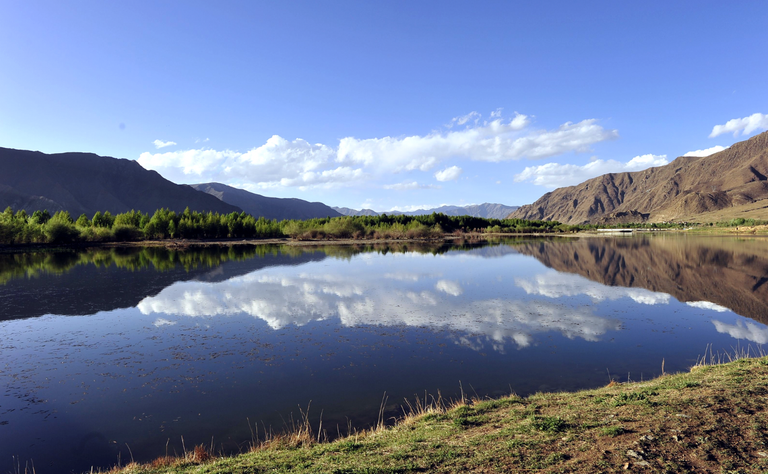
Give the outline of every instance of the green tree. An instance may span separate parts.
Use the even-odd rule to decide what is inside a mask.
[[[33,213],[32,218],[32,223],[42,225],[46,223],[50,220],[51,216],[48,210],[46,209],[42,211],[38,210]]]
[[[171,220],[168,225],[168,233],[172,239],[174,236],[176,232],[176,225],[174,221],[172,220]]]
[[[91,223],[87,216],[83,212],[78,218],[75,224],[79,227],[83,227],[83,228],[92,226],[91,225]]]

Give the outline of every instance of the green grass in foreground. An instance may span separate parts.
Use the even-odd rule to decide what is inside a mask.
[[[421,413],[407,417],[394,427],[380,429],[328,443],[314,443],[315,434],[307,430],[266,443],[247,453],[233,457],[211,458],[201,446],[182,459],[160,459],[149,465],[133,464],[116,470],[123,473],[241,473],[279,472],[358,473],[455,472],[666,472],[672,473],[699,472],[737,473],[768,472],[768,357],[693,368],[691,372],[665,376],[641,383],[611,384],[602,388],[572,393],[550,393],[458,404],[446,410],[418,409]]]

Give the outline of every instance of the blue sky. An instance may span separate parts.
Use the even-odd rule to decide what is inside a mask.
[[[662,164],[688,152],[726,146],[768,129],[768,2],[355,2],[35,1],[0,0],[0,146],[53,152],[82,151],[135,160],[178,183],[220,181],[266,195],[322,201],[330,205],[385,210],[489,202],[517,205],[533,202],[545,192],[607,172],[641,169]]]

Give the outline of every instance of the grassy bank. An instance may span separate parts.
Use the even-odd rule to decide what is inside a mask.
[[[132,464],[121,469],[122,473],[224,473],[289,472],[384,473],[426,472],[657,472],[718,472],[747,473],[768,471],[768,358],[743,359],[721,365],[702,365],[686,373],[663,376],[650,381],[626,383],[613,382],[602,388],[572,393],[537,394],[526,398],[512,397],[500,399],[459,402],[448,408],[436,401],[413,403],[405,411],[410,413],[394,426],[357,434],[328,443],[317,442],[318,427],[305,426],[289,436],[275,438],[246,453],[233,457],[213,458],[203,446],[189,451],[183,459],[162,458],[149,465]]]

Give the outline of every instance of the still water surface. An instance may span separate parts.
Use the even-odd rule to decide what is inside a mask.
[[[37,473],[83,471],[128,460],[146,461],[173,452],[204,442],[228,453],[246,448],[256,429],[279,431],[310,404],[310,417],[316,427],[321,416],[329,436],[374,424],[385,392],[387,416],[397,415],[405,398],[441,393],[445,397],[459,397],[460,384],[469,395],[492,396],[587,388],[606,384],[610,378],[638,380],[658,376],[664,359],[666,371],[687,370],[710,343],[715,352],[768,343],[768,241],[676,236],[524,240],[462,245],[294,248],[289,246],[178,251],[146,249],[0,255],[0,470],[12,471],[12,458],[35,462]]]

